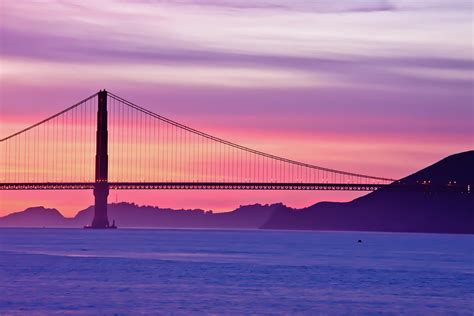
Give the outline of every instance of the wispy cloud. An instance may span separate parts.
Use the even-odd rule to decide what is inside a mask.
[[[69,63],[71,68],[78,64],[91,65],[96,68],[114,68],[120,61],[123,69],[136,68],[131,74],[141,72],[141,81],[163,83],[156,78],[169,78],[169,83],[186,84],[179,74],[188,69],[188,83],[214,86],[219,83],[226,87],[230,81],[220,79],[232,77],[232,86],[252,86],[264,88],[274,83],[276,88],[286,84],[288,87],[325,85],[363,87],[384,85],[386,89],[413,89],[415,82],[417,89],[431,89],[436,85],[437,90],[470,88],[472,81],[465,73],[473,70],[472,47],[467,39],[471,36],[469,12],[463,9],[472,4],[463,0],[450,2],[431,0],[422,2],[377,0],[367,1],[287,1],[248,1],[238,0],[216,1],[128,1],[109,0],[85,5],[71,1],[32,3],[8,1],[2,2],[1,42],[0,53],[5,61],[21,58],[25,60],[64,64]],[[176,67],[176,76],[169,76],[169,67]],[[202,75],[221,71],[221,75]],[[296,80],[290,73],[299,75],[301,80]],[[31,72],[35,66],[29,63]],[[328,78],[324,84],[322,78]]]
[[[140,0],[136,1],[132,0],[118,0],[118,2],[125,3],[140,3],[148,5],[158,4],[161,5],[174,5],[205,6],[220,7],[238,9],[276,9],[323,13],[363,12],[389,11],[396,10],[411,10],[436,8],[451,9],[467,9],[472,8],[472,3],[467,0],[454,0],[449,2],[442,0],[427,0],[423,1],[401,0],[341,0],[337,1],[329,0],[234,0]]]

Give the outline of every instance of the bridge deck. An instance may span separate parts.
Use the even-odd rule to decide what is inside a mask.
[[[319,190],[374,191],[382,187],[387,186],[386,184],[348,184],[326,183],[256,183],[236,182],[232,183],[216,182],[148,182],[141,183],[130,182],[109,182],[109,189],[126,190],[146,189],[151,190]],[[94,189],[95,182],[70,183],[41,183],[0,183],[0,190],[79,190]]]

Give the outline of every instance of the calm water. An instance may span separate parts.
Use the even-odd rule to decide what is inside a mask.
[[[183,230],[136,230],[96,231],[77,229],[0,229],[0,314],[137,314],[141,313],[206,314],[347,314],[472,315],[474,295],[473,236],[455,235],[326,232]]]

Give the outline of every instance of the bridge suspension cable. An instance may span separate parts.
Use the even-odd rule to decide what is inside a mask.
[[[95,124],[97,92],[60,112],[0,140],[0,174],[1,182],[8,183],[31,182],[62,182],[93,181],[94,177]]]
[[[123,187],[141,183],[156,184],[176,184],[181,183],[192,184],[285,184],[292,186],[299,184],[365,185],[374,184],[390,184],[393,179],[333,169],[297,161],[263,152],[225,140],[181,124],[128,101],[108,91],[107,95],[108,111],[108,180],[111,186]],[[0,176],[3,183],[64,183],[76,183],[85,188],[94,181],[97,116],[97,93],[46,119],[0,140],[1,156]]]
[[[315,169],[321,171],[335,173],[343,175],[364,178],[373,180],[386,181],[390,182],[395,181],[394,179],[355,173],[334,169],[327,168],[293,160],[277,156],[240,145],[211,135],[197,130],[169,119],[137,105],[126,100],[114,94],[109,92],[112,98],[129,106],[143,113],[179,128],[222,144],[241,150],[264,157],[291,164],[307,168]]]

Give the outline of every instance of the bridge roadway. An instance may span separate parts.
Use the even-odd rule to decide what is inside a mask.
[[[243,182],[138,182],[108,182],[109,189],[112,190],[310,190],[333,191],[375,191],[381,188],[401,189],[406,190],[406,189],[422,191],[451,191],[471,193],[470,185],[456,184],[438,185],[422,183],[416,184],[405,184],[396,182],[389,184],[361,183],[349,183],[345,184],[337,183],[281,183],[263,182],[259,183]],[[0,183],[0,190],[93,190],[96,182],[31,182],[29,183]]]
[[[382,187],[389,186],[386,184],[352,184],[322,183],[276,183],[266,182],[262,183],[232,182],[227,183],[221,182],[122,182],[108,182],[109,189],[114,190],[133,190],[137,189],[162,190],[323,190],[346,191],[374,191]],[[94,188],[95,182],[67,182],[57,183],[45,182],[39,183],[0,183],[0,190],[82,190]]]

